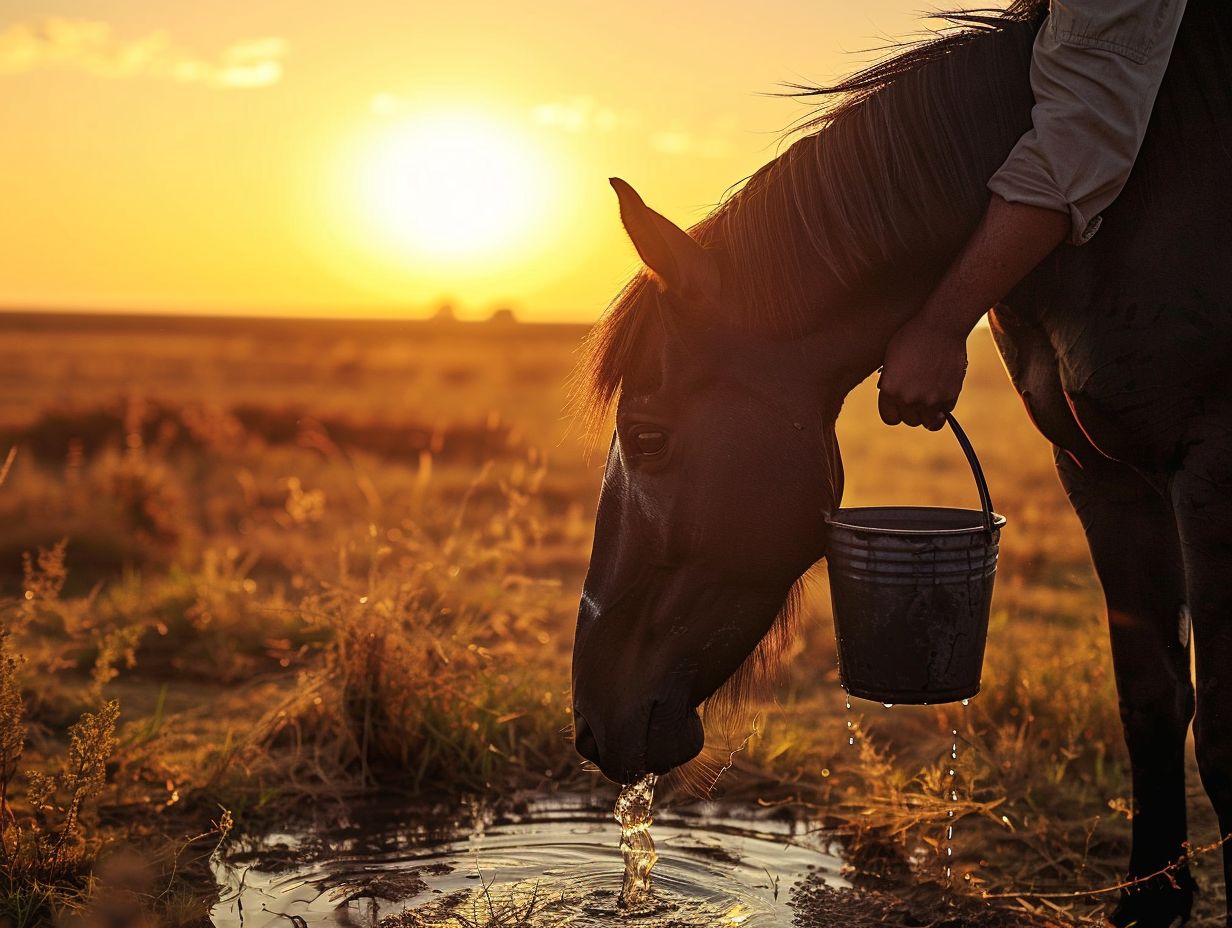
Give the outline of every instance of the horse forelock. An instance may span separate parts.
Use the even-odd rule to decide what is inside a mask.
[[[872,275],[907,258],[948,252],[977,221],[987,199],[984,182],[1029,121],[1029,107],[1016,106],[1028,86],[1026,68],[1036,29],[1047,8],[1046,0],[1019,0],[1004,11],[983,10],[944,14],[948,27],[923,42],[895,47],[892,56],[826,88],[792,85],[792,94],[818,99],[819,106],[788,134],[807,133],[735,188],[690,233],[719,260],[730,307],[743,315],[731,323],[755,331],[809,328],[815,313],[817,269],[822,267],[834,281],[854,288]],[[619,396],[622,379],[643,345],[648,307],[656,302],[658,282],[643,270],[622,289],[589,334],[573,378],[573,410],[592,434]]]

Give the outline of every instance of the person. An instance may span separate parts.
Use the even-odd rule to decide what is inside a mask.
[[[879,382],[879,411],[884,422],[939,429],[958,398],[966,371],[966,339],[981,317],[1064,240],[1080,246],[1098,232],[1104,210],[1115,200],[1128,178],[1140,148],[1185,8],[1185,0],[1051,0],[1049,12],[1034,42],[1030,75],[1033,96],[1032,125],[988,184],[991,196],[982,220],[920,310],[899,329],[888,345]]]

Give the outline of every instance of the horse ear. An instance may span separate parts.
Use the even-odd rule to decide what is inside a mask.
[[[684,295],[697,297],[717,303],[720,277],[717,265],[712,256],[685,231],[660,214],[647,207],[637,192],[626,182],[618,178],[610,178],[610,183],[619,198],[621,221],[636,250],[649,269],[660,279],[666,289]]]

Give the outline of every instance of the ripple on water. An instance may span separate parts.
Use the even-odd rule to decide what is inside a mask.
[[[222,898],[211,913],[217,928],[288,928],[290,916],[300,916],[311,927],[385,924],[394,928],[451,928],[489,921],[490,911],[526,928],[596,928],[634,923],[649,928],[713,928],[717,926],[780,926],[793,921],[788,903],[794,883],[818,872],[830,885],[844,886],[838,857],[827,852],[802,824],[772,817],[763,810],[707,804],[656,813],[654,830],[659,852],[652,894],[631,910],[618,907],[622,873],[618,828],[608,807],[557,801],[533,805],[521,814],[498,816],[483,812],[442,824],[438,811],[430,826],[399,812],[358,813],[354,821],[332,832],[271,835],[236,849],[215,865]]]

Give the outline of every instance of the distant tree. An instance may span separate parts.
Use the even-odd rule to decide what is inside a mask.
[[[444,323],[452,323],[457,321],[457,316],[454,306],[448,302],[444,302],[439,305],[432,318],[433,322]]]
[[[508,307],[500,307],[493,311],[488,320],[490,324],[501,325],[509,325],[516,324],[518,321],[513,309]]]

